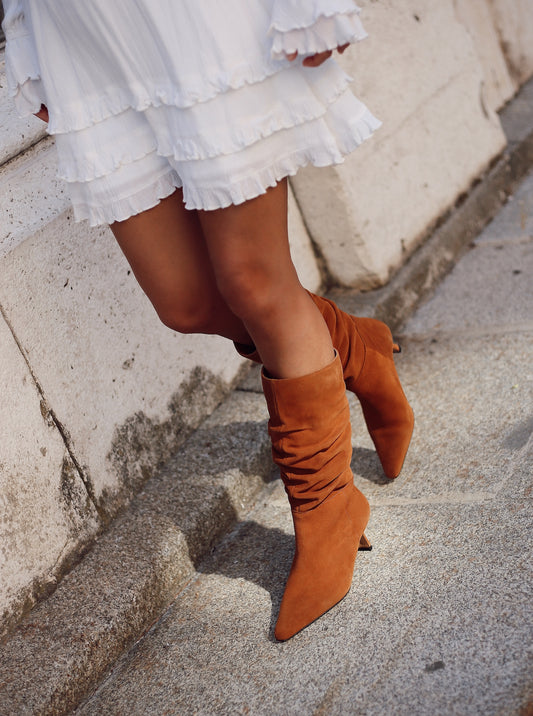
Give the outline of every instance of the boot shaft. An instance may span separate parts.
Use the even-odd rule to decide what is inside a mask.
[[[353,477],[349,467],[352,453],[349,407],[346,396],[341,363],[337,354],[334,361],[323,369],[302,377],[287,379],[272,379],[262,374],[263,387],[270,416],[268,428],[272,443],[273,460],[279,467],[292,509],[296,511],[304,511],[318,507],[332,492],[352,483]]]

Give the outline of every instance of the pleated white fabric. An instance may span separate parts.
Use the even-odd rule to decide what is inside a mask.
[[[10,90],[21,114],[35,113],[46,104],[50,117],[48,131],[56,137],[60,176],[67,182],[77,219],[88,219],[92,225],[122,220],[151,207],[181,186],[187,208],[211,210],[252,199],[308,163],[321,167],[340,162],[381,124],[348,89],[349,78],[331,58],[318,68],[303,68],[302,57],[367,37],[352,0],[182,0],[5,0],[6,71]],[[285,55],[297,51],[300,57],[291,64]]]

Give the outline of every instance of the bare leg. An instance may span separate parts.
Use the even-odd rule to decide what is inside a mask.
[[[299,282],[290,257],[287,233],[287,187],[285,181],[257,199],[216,212],[198,212],[219,289],[233,312],[243,320],[264,362],[267,374],[262,381],[270,418],[268,423],[274,460],[279,467],[293,513],[296,548],[275,631],[276,639],[287,639],[309,624],[335,604],[347,593],[352,578],[356,549],[368,520],[369,508],[365,498],[354,486],[350,468],[351,436],[348,405],[339,356],[335,359],[329,331],[318,308]]]
[[[185,333],[198,333],[217,334],[248,345],[251,340],[241,320],[231,312],[218,290],[197,213],[184,208],[181,190],[177,191],[153,208],[122,222],[115,222],[111,228],[139,283],[152,303],[163,323],[175,330]]]
[[[300,283],[290,256],[287,226],[287,183],[285,179],[264,195],[240,205],[219,210],[198,212],[219,290],[233,313],[241,319],[259,352],[269,373],[277,378],[292,378],[312,373],[331,363],[334,354],[329,331],[318,309]]]

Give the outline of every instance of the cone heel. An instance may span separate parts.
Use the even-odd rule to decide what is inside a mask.
[[[371,551],[372,549],[372,545],[366,536],[364,532],[361,537],[359,542],[358,551]]]

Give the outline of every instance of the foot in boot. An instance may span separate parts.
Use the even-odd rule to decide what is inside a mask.
[[[366,424],[386,476],[392,479],[398,476],[402,468],[412,435],[414,424],[414,415],[401,386],[393,358],[393,342],[390,330],[384,323],[375,319],[355,317],[343,311],[331,300],[309,293],[322,314],[331,335],[333,344],[340,356],[346,388],[355,394],[361,404]],[[240,355],[261,364],[261,359],[255,347],[234,344]]]
[[[386,476],[390,478],[397,477],[403,465],[414,427],[414,415],[401,386],[393,358],[393,342],[390,330],[384,323],[375,319],[351,316],[340,309],[334,302],[319,296],[309,294],[321,312],[330,332],[333,344],[339,353],[343,368],[343,374],[347,389],[354,393],[361,403],[366,424]]]
[[[295,556],[282,602],[275,634],[280,640],[287,639],[313,621],[344,597],[350,587],[358,544],[369,517],[368,502],[353,484],[350,462],[352,450],[350,418],[340,360],[337,354],[335,360],[323,369],[299,378],[276,380],[268,378],[263,370],[263,386],[270,416],[268,427],[272,443],[273,459],[278,466],[290,502],[295,531]]]
[[[355,486],[349,485],[335,493],[313,510],[293,513],[296,546],[294,559],[285,589],[275,630],[275,636],[279,641],[287,640],[317,619],[342,599],[350,589],[359,543],[369,518],[369,508],[367,500]]]

